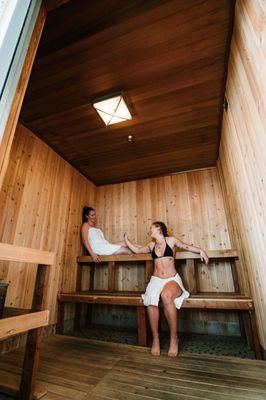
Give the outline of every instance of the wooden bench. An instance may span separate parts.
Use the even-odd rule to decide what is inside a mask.
[[[146,281],[148,282],[152,274],[153,264],[150,254],[135,254],[131,255],[123,255],[101,256],[101,262],[97,265],[108,262],[108,291],[100,291],[94,290],[94,277],[95,265],[91,257],[85,256],[78,257],[77,261],[78,265],[76,291],[71,293],[60,293],[58,296],[58,322],[57,329],[58,333],[63,333],[64,319],[64,307],[66,303],[76,303],[75,324],[78,329],[81,313],[81,304],[104,304],[109,305],[132,306],[136,307],[137,311],[138,331],[138,343],[145,346],[147,342],[146,331],[146,311],[142,301],[140,292],[118,292],[114,290],[115,286],[115,268],[122,262],[145,262],[146,270]],[[214,309],[241,312],[244,329],[250,344],[254,348],[257,359],[261,359],[261,353],[256,324],[253,300],[243,294],[243,287],[239,271],[239,260],[237,251],[233,249],[228,250],[207,251],[211,261],[230,261],[231,265],[234,284],[234,292],[224,293],[219,292],[211,293],[199,293],[196,270],[197,266],[196,261],[200,259],[200,255],[188,252],[178,252],[176,255],[176,260],[185,261],[188,275],[188,289],[191,295],[186,301],[185,299],[181,309]],[[82,292],[81,287],[82,267],[90,267],[90,289]]]
[[[15,394],[17,400],[29,400],[33,398],[33,395],[42,396],[47,392],[42,388],[38,387],[36,392],[35,387],[36,376],[39,362],[40,347],[42,338],[42,327],[49,325],[49,310],[45,309],[49,277],[51,266],[54,264],[55,254],[50,252],[22,247],[4,243],[0,243],[0,261],[11,261],[37,264],[37,271],[32,306],[30,310],[21,310],[11,307],[4,309],[4,318],[0,320],[0,340],[4,340],[18,334],[28,332],[21,377],[20,382],[10,384],[7,378],[7,372],[0,374],[0,390],[9,393]]]

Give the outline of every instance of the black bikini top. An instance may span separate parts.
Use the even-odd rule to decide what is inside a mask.
[[[174,257],[173,251],[169,245],[167,243],[165,238],[165,240],[166,246],[164,252],[162,256],[157,256],[157,254],[155,252],[155,244],[153,248],[153,249],[151,253],[152,258],[154,259],[166,257]]]

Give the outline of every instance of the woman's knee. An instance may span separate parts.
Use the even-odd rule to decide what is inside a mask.
[[[171,292],[171,291],[166,290],[161,293],[161,298],[164,305],[168,305],[174,302],[174,298],[172,293]]]

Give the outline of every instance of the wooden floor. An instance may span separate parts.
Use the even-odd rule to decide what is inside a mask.
[[[47,400],[108,400],[112,399],[141,400],[157,399],[172,400],[206,399],[213,400],[240,400],[266,399],[266,362],[227,357],[210,356],[204,355],[182,354],[176,359],[170,359],[165,353],[160,357],[152,357],[146,348],[103,342],[92,340],[57,335],[44,339],[42,346],[41,362],[38,374],[38,385],[46,389],[47,393],[42,399]],[[0,379],[10,373],[16,381],[21,368],[22,349],[0,357]]]

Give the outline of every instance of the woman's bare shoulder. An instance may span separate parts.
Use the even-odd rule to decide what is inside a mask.
[[[84,222],[81,227],[81,231],[88,231],[90,228],[89,224],[86,222]]]
[[[170,245],[170,243],[174,244],[177,239],[173,236],[167,236],[166,239],[167,243],[169,243]]]

